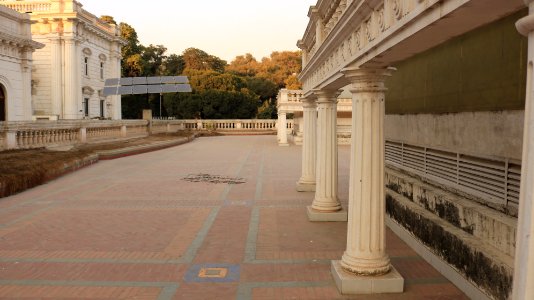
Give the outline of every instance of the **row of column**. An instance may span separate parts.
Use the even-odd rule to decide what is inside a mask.
[[[392,268],[389,258],[385,251],[385,206],[384,173],[384,137],[385,79],[392,74],[389,69],[345,69],[343,73],[351,84],[352,100],[352,130],[350,164],[350,181],[348,205],[347,246],[339,265],[343,272],[372,278],[389,272]],[[298,191],[311,191],[315,185],[315,197],[311,206],[312,213],[321,214],[328,214],[342,210],[337,195],[337,154],[336,129],[336,105],[338,92],[334,90],[316,90],[304,100],[304,128],[302,154],[302,175],[297,184]],[[523,169],[521,181],[520,201],[514,274],[513,299],[534,299],[534,248],[534,96],[534,0],[524,0],[529,7],[529,15],[518,21],[516,25],[520,33],[528,37],[527,89],[526,93],[523,147]],[[344,275],[334,274],[338,286]],[[332,273],[337,270],[333,264]],[[402,283],[400,289],[395,291],[402,291]]]
[[[297,191],[315,191],[315,196],[312,204],[308,209],[309,220],[316,221],[348,221],[347,246],[339,265],[346,273],[371,278],[388,273],[392,268],[389,258],[385,251],[385,200],[384,177],[384,147],[385,79],[392,74],[390,69],[344,69],[344,76],[351,82],[352,103],[352,130],[350,162],[350,179],[348,211],[343,209],[337,196],[338,166],[337,131],[337,102],[338,90],[314,90],[312,94],[303,99],[304,109],[304,128],[302,154],[302,175],[297,183]],[[402,291],[402,278],[399,276],[400,288],[388,292]],[[338,218],[344,215],[344,220]]]

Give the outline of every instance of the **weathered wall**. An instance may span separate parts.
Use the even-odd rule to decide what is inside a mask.
[[[528,12],[525,9],[517,13],[453,39],[443,44],[395,65],[397,71],[386,83],[389,90],[386,95],[386,114],[450,113],[460,112],[483,111],[518,110],[524,108],[526,74],[527,40],[517,32],[514,23]]]
[[[517,159],[521,161],[524,111],[520,110],[508,110],[510,111],[486,112],[469,112],[449,114],[386,115],[385,124],[385,135],[386,139],[405,142],[411,144],[480,156]]]

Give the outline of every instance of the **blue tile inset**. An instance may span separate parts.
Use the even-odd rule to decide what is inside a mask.
[[[193,265],[189,268],[184,276],[184,282],[211,282],[217,283],[234,282],[239,281],[240,275],[240,265],[224,264],[196,264],[198,265]],[[226,269],[226,275],[223,277],[200,277],[199,274],[202,269],[222,269]],[[210,270],[209,274],[216,273],[215,270]],[[222,271],[221,274],[225,274]]]

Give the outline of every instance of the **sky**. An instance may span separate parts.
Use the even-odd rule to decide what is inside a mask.
[[[129,24],[136,30],[141,44],[148,46],[149,44],[164,45],[168,49],[167,54],[181,54],[186,48],[193,47],[198,48],[210,54],[231,62],[236,56],[251,53],[257,60],[269,56],[272,51],[298,50],[296,43],[303,35],[309,20],[307,16],[309,7],[316,4],[317,0],[167,0],[78,0],[83,4],[83,8],[96,16],[107,15],[113,16],[117,23],[124,22]]]

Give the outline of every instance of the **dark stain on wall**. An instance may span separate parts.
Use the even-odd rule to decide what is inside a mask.
[[[440,226],[428,219],[412,211],[408,208],[404,206],[388,194],[386,197],[386,211],[390,217],[414,235],[424,244],[432,249],[432,251],[458,270],[470,280],[497,299],[507,299],[511,294],[513,281],[512,276],[505,267],[494,264],[486,255],[467,246],[461,239],[445,230]]]

